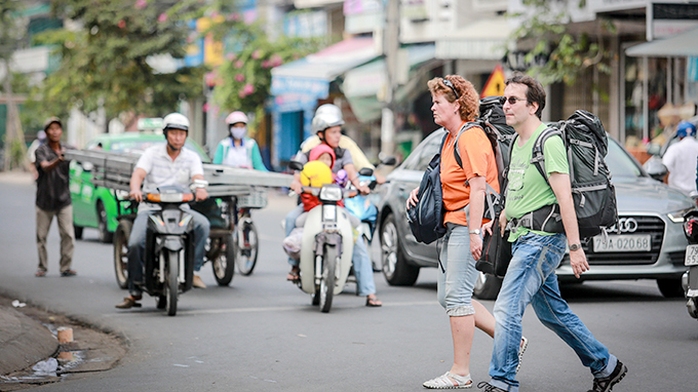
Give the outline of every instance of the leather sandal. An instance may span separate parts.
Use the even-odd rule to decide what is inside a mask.
[[[133,307],[138,308],[139,308],[143,305],[136,301],[140,301],[142,297],[136,298],[130,296],[124,298],[123,302],[120,303],[114,306],[117,308],[122,309],[129,309]]]
[[[366,297],[366,306],[369,307],[380,307],[382,306],[382,302],[374,295],[373,297],[369,296]]]
[[[299,267],[295,266],[294,266],[288,274],[287,277],[287,281],[295,282],[299,282],[300,280],[299,271],[300,271]]]

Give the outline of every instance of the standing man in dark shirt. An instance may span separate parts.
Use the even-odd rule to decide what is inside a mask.
[[[74,245],[74,234],[71,198],[69,188],[69,162],[64,159],[65,146],[61,145],[62,123],[57,117],[51,117],[45,122],[44,129],[48,140],[36,150],[36,159],[35,163],[38,174],[36,201],[36,236],[39,260],[39,266],[34,276],[41,277],[45,276],[48,269],[48,257],[46,247],[46,241],[50,226],[55,215],[57,219],[59,232],[61,240],[60,247],[60,272],[62,277],[69,277],[77,274],[71,267]]]

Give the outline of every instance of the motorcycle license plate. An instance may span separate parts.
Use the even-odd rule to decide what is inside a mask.
[[[688,245],[686,249],[685,258],[685,266],[694,266],[698,265],[698,245],[694,244],[692,245]]]
[[[607,235],[607,241],[604,241],[604,236],[600,235],[593,237],[593,248],[594,252],[644,252],[651,251],[651,237],[648,235]]]

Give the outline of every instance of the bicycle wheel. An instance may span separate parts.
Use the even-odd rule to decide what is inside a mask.
[[[238,225],[235,231],[235,248],[236,252],[235,262],[241,274],[247,276],[251,275],[256,265],[258,253],[258,233],[253,221],[248,217],[243,217],[238,223]]]

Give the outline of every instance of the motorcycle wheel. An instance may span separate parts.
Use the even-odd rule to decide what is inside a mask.
[[[322,279],[320,286],[320,310],[324,313],[328,313],[331,307],[336,283],[336,279],[335,268],[338,263],[338,259],[337,248],[330,246],[326,246],[324,255]]]
[[[253,222],[250,218],[244,217],[246,218],[241,219],[235,231],[235,262],[241,274],[247,276],[251,275],[256,265],[258,252],[258,234],[255,226]],[[245,231],[247,231],[247,241],[245,241]]]
[[[114,235],[113,250],[114,248],[114,263],[115,275],[118,286],[122,289],[126,289],[128,286],[128,242],[132,230],[133,222],[125,219],[120,221]]]
[[[235,270],[235,263],[234,265],[235,254],[234,235],[230,235],[223,238],[216,239],[218,246],[223,246],[226,248],[218,252],[218,256],[212,261],[214,276],[219,286],[228,286],[233,278]]]
[[[167,272],[166,270],[165,294],[167,301],[166,308],[168,316],[172,316],[176,315],[177,307],[178,284],[179,266],[179,252],[168,250],[165,252],[166,258],[166,264]]]

